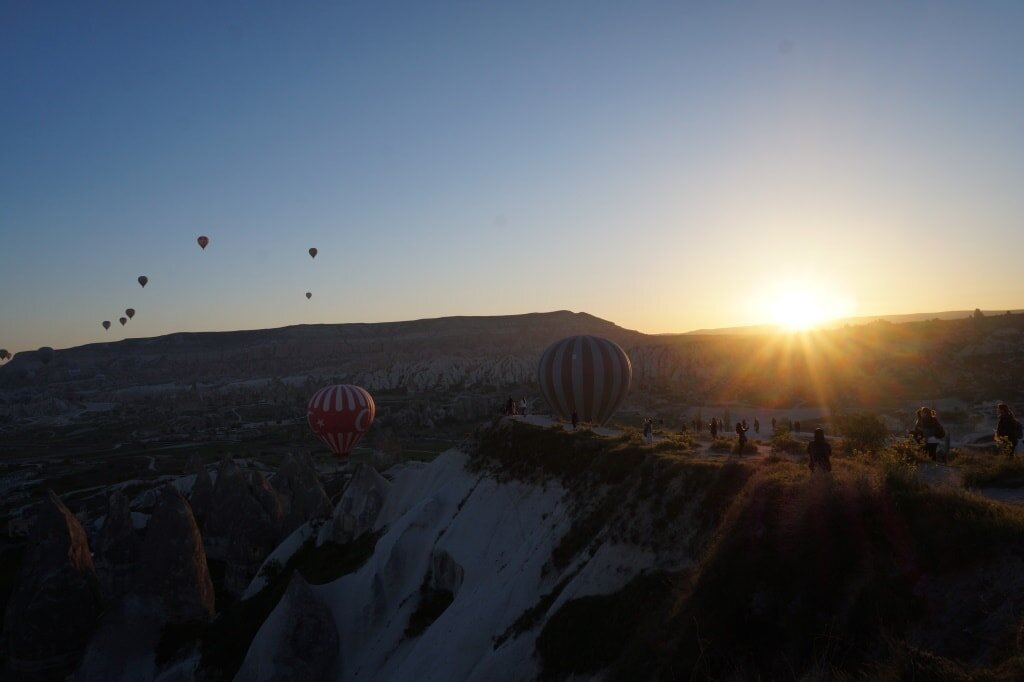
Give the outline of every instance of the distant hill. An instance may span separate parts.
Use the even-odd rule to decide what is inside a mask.
[[[57,350],[52,362],[44,368],[34,351],[20,353],[0,370],[0,389],[72,399],[86,395],[93,401],[120,401],[124,390],[144,389],[149,396],[191,387],[234,386],[263,395],[272,389],[258,388],[269,380],[310,387],[327,382],[355,383],[376,393],[441,397],[493,395],[535,383],[538,356],[551,342],[572,334],[598,334],[619,343],[631,358],[636,409],[651,410],[661,399],[666,408],[726,402],[779,407],[803,404],[871,407],[933,397],[1015,400],[1024,385],[1024,315],[993,312],[976,321],[968,311],[854,318],[800,337],[758,334],[757,327],[672,335],[647,335],[582,312],[559,311],[506,316],[452,317],[388,323],[304,325],[265,330],[176,334]],[[26,398],[10,393],[0,401],[14,404]]]
[[[824,322],[820,327],[826,329],[838,328],[847,325],[858,325],[867,324],[881,320],[892,323],[904,323],[934,320],[952,320],[968,318],[973,316],[974,310],[959,310],[953,311],[888,315],[864,316],[844,318]],[[685,332],[691,335],[755,334],[765,334],[779,332],[781,328],[777,325],[766,324],[733,327],[702,329]],[[1003,310],[987,310],[982,312],[986,316],[1004,315],[1009,311]],[[1008,312],[1012,314],[1024,313],[1024,309],[1014,309]],[[669,337],[674,334],[664,334]]]

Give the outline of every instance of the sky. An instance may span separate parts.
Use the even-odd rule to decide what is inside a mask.
[[[585,311],[629,328],[656,333],[773,322],[798,307],[811,317],[1024,307],[1024,2],[871,1],[759,2],[303,2],[45,3],[10,0],[0,5],[0,338],[0,347],[15,351],[193,331],[561,310]],[[116,321],[129,306],[138,312],[126,327]],[[201,233],[211,239],[205,252],[195,242]]]

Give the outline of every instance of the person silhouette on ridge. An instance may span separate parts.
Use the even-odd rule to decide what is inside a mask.
[[[831,472],[832,469],[830,460],[831,452],[831,446],[825,438],[824,430],[820,427],[815,429],[813,440],[807,445],[808,463],[809,469],[813,473],[817,467],[821,467],[825,472]]]

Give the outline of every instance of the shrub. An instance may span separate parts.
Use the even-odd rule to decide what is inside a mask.
[[[905,453],[890,448],[886,448],[876,453],[872,453],[858,450],[854,451],[854,456],[859,459],[870,461],[878,467],[883,481],[886,487],[892,490],[900,490],[904,491],[917,489],[923,486],[917,476],[918,459],[914,458],[908,458]]]
[[[713,452],[725,453],[730,452],[734,449],[735,445],[734,446],[735,439],[730,438],[718,437],[713,440],[709,447],[709,449]]]
[[[1014,443],[1008,438],[1002,436],[998,436],[994,439],[998,454],[1008,458],[1012,458],[1014,450]]]
[[[908,463],[918,463],[926,460],[927,456],[921,444],[912,437],[904,437],[894,440],[886,449],[901,457]]]
[[[771,451],[774,454],[784,453],[793,454],[802,454],[806,449],[806,444],[802,441],[791,435],[788,429],[780,429],[775,432],[770,441]]]
[[[961,471],[963,485],[968,488],[989,486],[1016,487],[1024,485],[1024,460],[1013,458],[1007,458],[990,455],[970,453],[972,454],[961,454],[958,458],[958,464]]]
[[[843,438],[844,445],[848,452],[862,451],[867,452],[877,452],[883,448],[888,437],[888,428],[879,416],[869,413],[861,413],[839,417],[838,422]]]

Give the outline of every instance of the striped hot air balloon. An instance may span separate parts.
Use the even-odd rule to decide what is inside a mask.
[[[538,381],[543,395],[555,413],[568,421],[575,410],[580,421],[602,425],[613,415],[629,391],[632,373],[631,363],[627,355],[617,344],[604,338],[587,335],[579,335],[565,338],[549,346],[542,355],[538,367]]]
[[[332,385],[323,388],[316,392],[308,403],[307,416],[310,427],[316,436],[332,450],[337,458],[344,459],[361,439],[372,423],[375,415],[375,404],[370,394],[363,388],[352,385]]]

